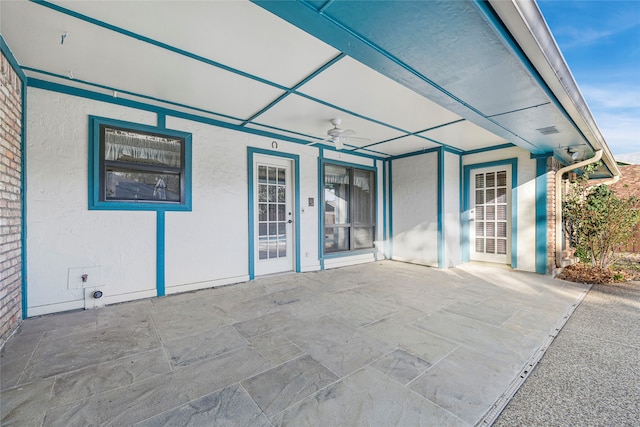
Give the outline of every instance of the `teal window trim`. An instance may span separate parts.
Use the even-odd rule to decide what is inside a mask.
[[[299,155],[252,147],[248,147],[247,152],[248,202],[248,270],[249,280],[255,280],[255,206],[254,197],[255,193],[254,182],[254,156],[258,154],[288,159],[293,160],[294,168],[294,200],[296,216],[294,221],[295,229],[295,272],[301,272],[301,266],[300,230],[301,210],[300,187],[300,164]]]
[[[163,127],[152,126],[101,117],[95,116],[89,116],[89,145],[88,174],[89,178],[88,197],[90,210],[121,210],[144,211],[192,211],[192,137],[190,133],[167,129]],[[184,139],[184,153],[182,178],[184,183],[180,202],[169,203],[165,202],[110,201],[100,200],[101,161],[100,156],[100,125],[111,126],[144,132],[176,137]],[[164,126],[163,120],[159,119],[160,124]]]
[[[470,227],[469,215],[470,203],[470,175],[472,170],[505,165],[511,166],[511,263],[511,268],[517,269],[517,220],[518,208],[517,204],[518,168],[518,158],[507,159],[467,165],[464,166],[464,193],[463,198],[464,202],[461,215],[463,220],[463,226],[461,231],[462,237],[462,261],[467,263],[470,259],[470,249],[469,245]]]
[[[379,181],[377,163],[372,166],[330,159],[320,155],[318,162],[318,189],[319,195],[318,199],[319,223],[319,233],[318,240],[319,254],[321,269],[324,270],[324,260],[354,256],[375,252],[375,247],[328,253],[324,254],[324,206],[325,202],[324,197],[324,166],[328,164],[333,165],[370,171],[374,172],[374,216],[374,226],[376,230],[379,228],[377,207],[378,205],[378,183]],[[374,234],[374,240],[377,230]]]

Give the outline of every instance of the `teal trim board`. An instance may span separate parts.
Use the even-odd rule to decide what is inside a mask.
[[[95,116],[89,116],[88,179],[89,210],[121,210],[144,211],[192,211],[192,137],[189,133],[152,126]],[[110,201],[100,200],[100,181],[101,177],[100,158],[100,125],[106,125],[179,138],[184,139],[184,166],[183,177],[184,181],[183,198],[180,203],[165,203],[149,201],[140,202],[132,201]],[[158,121],[164,125],[163,116],[159,114]]]
[[[159,210],[157,211],[156,236],[156,288],[158,297],[165,296],[165,211]]]
[[[324,270],[323,244],[324,226],[324,194],[323,175],[324,149],[319,146],[317,173],[318,195],[317,199],[318,213],[318,257],[320,264],[320,269]]]
[[[547,227],[548,223],[547,212],[548,193],[547,162],[552,153],[544,157],[540,156],[536,158],[536,259],[536,272],[540,274],[547,274]]]
[[[393,188],[392,169],[393,161],[389,159],[388,164],[388,179],[389,183],[388,194],[389,223],[388,227],[389,235],[389,249],[388,251],[389,255],[389,259],[393,259],[393,236],[394,238],[393,229]]]
[[[437,245],[437,256],[438,268],[442,269],[445,268],[445,262],[444,258],[445,254],[444,223],[444,175],[445,171],[444,160],[444,151],[442,147],[439,147],[437,154],[437,171],[438,175],[437,182],[437,210],[438,214],[437,225],[438,240]]]
[[[471,183],[470,179],[472,170],[499,166],[511,166],[511,267],[517,269],[517,221],[518,207],[517,203],[518,169],[518,158],[510,158],[508,159],[500,160],[474,164],[464,165],[464,201],[462,209],[463,226],[461,232],[462,248],[461,246],[462,261],[466,262],[470,260],[470,219],[469,215],[470,205],[470,187]]]
[[[388,218],[387,209],[388,200],[387,191],[387,173],[388,161],[384,159],[382,167],[382,183],[383,205],[383,239],[384,249],[383,253],[386,258],[388,258],[388,242],[387,235],[388,237],[387,216]]]
[[[300,181],[300,164],[299,155],[264,149],[252,147],[248,147],[247,152],[248,200],[248,273],[250,281],[255,279],[255,204],[254,171],[254,157],[256,154],[289,159],[293,161],[294,185],[294,210],[296,214],[294,223],[295,229],[294,233],[295,259],[295,263],[294,272],[301,272],[300,224],[301,216]]]

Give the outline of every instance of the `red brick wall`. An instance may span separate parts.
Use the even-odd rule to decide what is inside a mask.
[[[21,274],[22,266],[21,227],[21,165],[22,83],[18,76],[4,55],[0,53],[0,347],[17,327],[21,319]]]

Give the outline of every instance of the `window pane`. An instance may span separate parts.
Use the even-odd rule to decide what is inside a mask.
[[[354,178],[352,198],[352,217],[355,224],[374,224],[374,179],[372,171],[369,171],[354,169]],[[372,245],[373,238],[372,240],[368,246]]]
[[[325,165],[325,190],[324,194],[325,200],[325,224],[349,224],[349,169],[345,167]]]
[[[116,161],[147,165],[162,166],[177,168],[181,168],[181,143],[178,139],[138,132],[129,131],[121,129],[111,128],[104,126],[104,155],[106,161]]]
[[[106,170],[105,185],[105,200],[133,200],[156,201],[165,201],[180,202],[180,174],[173,174],[150,172],[138,172],[118,170]]]
[[[374,227],[354,227],[353,235],[353,249],[358,249],[369,248],[373,247],[374,233]]]
[[[329,253],[341,251],[345,251],[349,250],[349,227],[325,227],[325,253]]]

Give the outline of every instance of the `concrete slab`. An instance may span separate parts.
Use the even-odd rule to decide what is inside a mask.
[[[90,311],[64,313],[27,320],[2,349],[0,361],[0,409],[3,425],[47,425],[74,426],[97,425],[361,425],[473,425],[480,422],[550,335],[581,300],[587,288],[538,275],[470,264],[449,271],[386,261],[320,272],[271,276],[243,284],[121,304]]]

